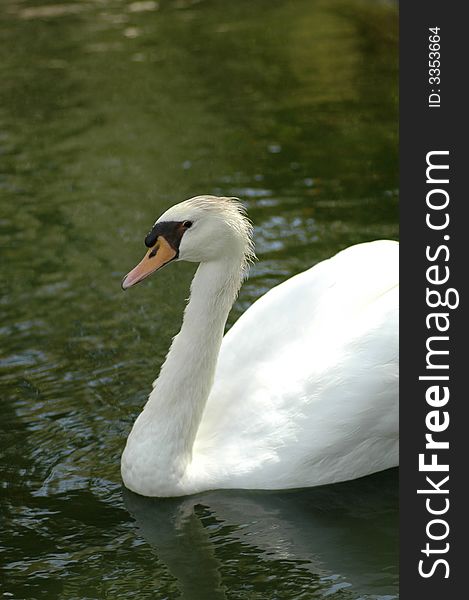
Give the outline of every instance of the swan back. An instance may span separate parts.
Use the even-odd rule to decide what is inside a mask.
[[[397,465],[398,414],[397,393],[398,371],[397,319],[398,293],[398,243],[391,241],[377,241],[351,247],[270,290],[245,312],[224,338],[218,362],[215,382],[208,400],[195,443],[194,456],[210,456],[216,447],[219,464],[223,464],[231,480],[230,487],[253,485],[253,472],[257,473],[257,487],[295,487],[349,479]],[[385,451],[375,452],[384,445]]]

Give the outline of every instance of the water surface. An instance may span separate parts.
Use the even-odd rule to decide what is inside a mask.
[[[3,0],[0,12],[0,241],[2,256],[1,320],[0,324],[2,528],[0,558],[4,571],[0,587],[5,598],[132,598],[243,599],[286,598],[388,599],[397,597],[396,475],[393,471],[339,486],[288,492],[212,492],[187,499],[161,501],[140,498],[121,489],[119,461],[125,438],[147,395],[173,335],[177,332],[194,267],[178,263],[125,295],[120,290],[120,279],[144,253],[143,237],[157,216],[171,204],[200,193],[240,196],[254,223],[258,260],[232,312],[229,324],[267,289],[352,243],[384,237],[397,238],[397,11],[395,3],[359,0],[152,1],[96,0],[81,1]]]

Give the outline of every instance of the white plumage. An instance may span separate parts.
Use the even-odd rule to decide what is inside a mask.
[[[181,329],[173,343],[145,408],[136,421],[122,458],[122,475],[126,486],[138,493],[151,496],[173,496],[220,488],[279,489],[320,485],[359,477],[398,465],[398,242],[383,240],[356,245],[273,288],[250,307],[223,338],[225,321],[241,284],[247,261],[252,257],[251,228],[239,203],[230,198],[198,197],[170,208],[156,223],[189,222],[193,225],[181,236],[178,260],[200,261]]]

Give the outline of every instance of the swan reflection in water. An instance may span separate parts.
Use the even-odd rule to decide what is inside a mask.
[[[397,544],[398,538],[397,515],[398,469],[392,469],[366,478],[338,484],[300,490],[278,491],[219,490],[181,498],[162,499],[141,497],[124,488],[124,501],[127,509],[135,519],[139,530],[177,581],[185,600],[215,600],[231,597],[234,592],[241,598],[261,597],[310,598],[331,597],[350,598],[390,600],[397,597]]]

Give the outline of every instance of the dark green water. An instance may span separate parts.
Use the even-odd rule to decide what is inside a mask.
[[[143,236],[165,207],[195,194],[208,193],[240,196],[254,221],[258,261],[230,317],[230,323],[265,290],[352,243],[383,237],[397,238],[397,11],[395,3],[353,0],[126,1],[2,0],[0,8],[0,165],[2,285],[0,334],[1,416],[1,481],[0,590],[3,598],[134,599],[389,599],[397,597],[397,473],[393,471],[338,486],[288,492],[214,492],[179,500],[147,500],[126,492],[120,484],[119,461],[123,444],[178,327],[193,270],[192,265],[174,265],[125,295],[119,289],[121,277],[144,255]]]

